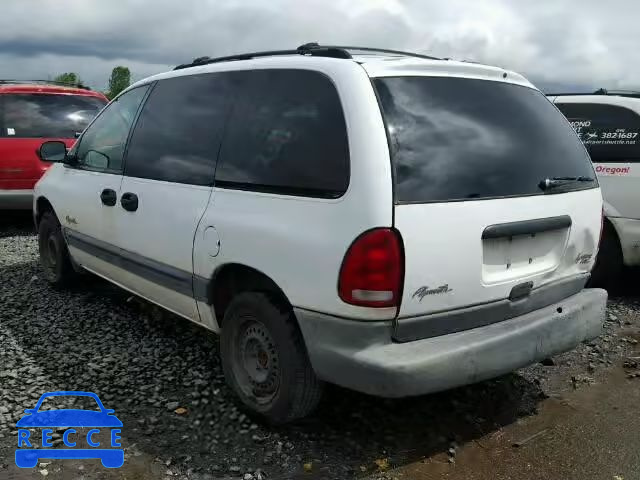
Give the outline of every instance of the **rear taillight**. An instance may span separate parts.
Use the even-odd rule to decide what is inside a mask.
[[[404,257],[399,233],[389,228],[378,228],[364,233],[357,238],[348,250],[343,260],[339,278],[338,287],[339,296],[344,302],[355,305],[371,307],[390,307],[399,305],[404,272]]]

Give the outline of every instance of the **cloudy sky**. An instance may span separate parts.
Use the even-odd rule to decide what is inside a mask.
[[[215,56],[247,51],[290,48],[312,41],[328,44],[351,44],[402,49],[494,64],[524,73],[541,88],[554,90],[560,88],[640,88],[640,0],[543,0],[536,2],[521,0],[104,0],[2,0],[0,19],[0,78],[47,78],[66,71],[78,72],[84,81],[95,88],[105,89],[111,68],[117,65],[129,66],[135,80],[159,72],[199,56]]]

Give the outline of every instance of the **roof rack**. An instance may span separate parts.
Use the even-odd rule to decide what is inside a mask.
[[[278,50],[248,53],[213,58],[205,56],[194,59],[191,63],[179,65],[173,69],[176,70],[215,63],[238,60],[245,60],[262,57],[285,55],[319,56],[324,57],[347,59],[353,58],[349,51],[379,53],[384,53],[402,56],[408,56],[432,60],[441,60],[440,58],[408,52],[396,50],[383,49],[367,47],[343,46],[327,46],[312,42],[300,46],[293,50]]]
[[[431,60],[443,60],[442,58],[409,52],[405,51],[386,49],[368,47],[348,46],[320,46],[320,48],[336,49],[340,49],[348,51],[363,52],[370,52],[373,54],[380,53],[384,53],[396,55],[401,56],[407,56]],[[308,47],[315,48],[314,45],[317,46],[317,44],[307,44],[298,48]]]
[[[550,93],[546,95],[551,96],[574,96],[597,95],[620,96],[625,97],[636,98],[640,98],[640,91],[626,90],[610,90],[601,88],[593,92],[566,93]]]
[[[52,80],[24,80],[4,79],[0,79],[0,85],[7,84],[11,85],[34,84],[52,85],[63,86],[74,88],[78,88],[87,90],[91,90],[91,88],[82,84],[73,84],[71,83]]]

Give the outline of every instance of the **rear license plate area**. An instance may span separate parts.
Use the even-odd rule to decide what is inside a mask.
[[[483,260],[482,271],[482,277],[485,284],[499,283],[527,277],[555,269],[561,261],[567,240],[568,229],[560,229],[538,233],[482,239]]]

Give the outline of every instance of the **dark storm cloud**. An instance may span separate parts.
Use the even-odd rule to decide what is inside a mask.
[[[42,39],[17,39],[4,41],[0,43],[0,52],[9,52],[13,55],[17,56],[28,57],[39,56],[43,54],[49,54],[80,57],[95,57],[108,60],[122,58],[123,51],[127,51],[127,58],[143,60],[152,60],[148,52],[139,50],[132,48],[130,42],[124,41],[115,41],[111,39],[104,41],[97,39],[92,39],[91,43],[78,39],[60,40],[53,42]]]
[[[119,64],[130,66],[136,78],[165,70],[176,64],[204,55],[214,56],[246,51],[293,47],[308,42],[360,44],[427,52],[442,56],[475,60],[495,64],[522,72],[539,85],[628,87],[639,86],[640,50],[636,48],[640,35],[634,22],[640,15],[640,2],[613,0],[606,2],[591,0],[528,2],[508,0],[353,0],[179,0],[56,0],[9,0],[3,3],[0,19],[0,77],[44,76],[74,70],[94,86],[103,87],[112,67]]]

